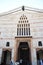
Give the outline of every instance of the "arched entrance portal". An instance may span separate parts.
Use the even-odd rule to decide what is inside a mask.
[[[1,65],[10,65],[11,55],[11,51],[7,50],[6,50],[2,52],[2,56]]]
[[[20,42],[18,50],[18,60],[19,60],[21,65],[31,65],[31,55],[29,46],[27,42]]]

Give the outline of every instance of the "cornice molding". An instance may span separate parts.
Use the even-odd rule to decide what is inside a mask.
[[[21,7],[11,10],[7,12],[0,13],[0,17],[3,16],[8,15],[14,13],[21,11],[23,11],[22,9],[22,5]],[[41,13],[43,13],[43,9],[34,8],[30,7],[24,6],[25,10],[24,11],[27,10],[27,11],[31,11]]]

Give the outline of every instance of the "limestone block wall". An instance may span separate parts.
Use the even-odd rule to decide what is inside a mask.
[[[21,11],[14,13],[9,14],[7,15],[8,14],[0,16],[0,37],[4,38],[7,37],[11,38],[17,36],[17,24],[19,20],[19,19],[23,14],[26,15],[30,24],[31,36],[35,37],[39,36],[37,37],[41,36],[42,38],[43,32],[43,14],[41,13],[30,11],[28,11],[24,10],[26,11]],[[42,31],[42,32],[41,33],[41,31]]]
[[[39,48],[38,42],[41,41],[42,42],[42,46],[40,47],[43,47],[43,38],[41,39],[42,38],[38,39],[34,39],[32,40],[32,44],[34,48]]]
[[[15,40],[11,38],[12,39],[6,38],[5,38],[1,40],[0,38],[0,48],[2,48],[6,47],[7,42],[9,42],[9,47],[13,48],[15,43]]]

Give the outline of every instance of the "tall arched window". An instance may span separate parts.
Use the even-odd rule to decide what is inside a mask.
[[[18,20],[17,29],[17,36],[26,36],[30,35],[30,25],[28,20],[26,16],[24,15],[23,14],[20,18],[19,22]]]

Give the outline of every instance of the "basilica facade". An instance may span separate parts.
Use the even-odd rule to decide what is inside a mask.
[[[43,60],[43,10],[42,9],[38,9],[24,6],[23,6],[21,7],[20,7],[16,9],[14,9],[10,11],[2,13],[0,13],[0,64],[4,63],[2,64],[6,63],[4,64],[9,65],[10,63],[11,58],[14,62],[19,62],[21,58],[24,62],[24,65],[25,65],[26,60],[30,65],[38,65],[38,60],[41,60],[39,59]]]

